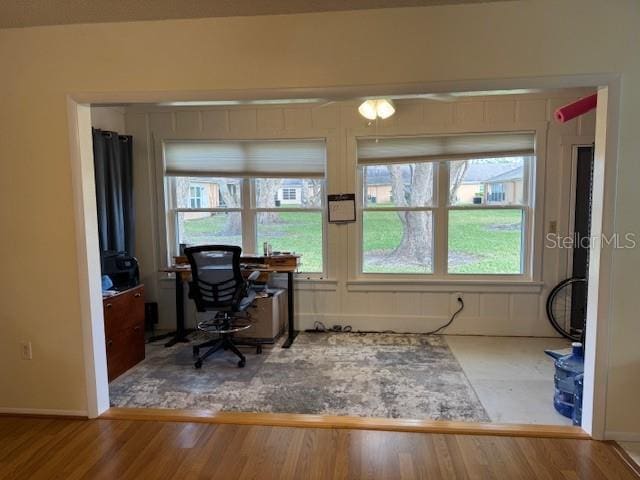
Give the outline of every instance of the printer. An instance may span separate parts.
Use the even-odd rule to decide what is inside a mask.
[[[135,287],[139,284],[139,268],[137,259],[129,255],[125,252],[107,251],[103,251],[101,257],[101,265],[102,275],[109,277],[113,285],[112,289],[120,291]]]

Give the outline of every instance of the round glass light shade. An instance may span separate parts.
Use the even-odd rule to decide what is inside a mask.
[[[361,104],[358,109],[359,113],[365,118],[369,120],[375,120],[377,116],[376,106],[378,102],[375,100],[367,100]]]
[[[395,108],[391,100],[381,99],[377,100],[376,107],[376,111],[378,116],[383,119],[387,119],[395,113]]]

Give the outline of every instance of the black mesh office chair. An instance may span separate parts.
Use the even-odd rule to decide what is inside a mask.
[[[193,347],[196,368],[200,368],[205,359],[220,349],[230,350],[240,358],[237,366],[244,367],[247,360],[231,339],[232,334],[251,327],[246,309],[252,304],[256,296],[249,283],[259,277],[259,272],[254,272],[249,276],[248,281],[243,278],[240,267],[241,248],[236,246],[220,245],[205,245],[186,248],[185,253],[191,266],[192,280],[189,285],[189,297],[193,299],[199,312],[215,312],[214,318],[198,323],[197,329],[210,334],[216,334],[216,338]],[[210,347],[203,355],[199,356],[200,348]]]

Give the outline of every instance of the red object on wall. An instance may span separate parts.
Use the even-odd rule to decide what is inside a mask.
[[[595,108],[597,104],[597,93],[578,100],[570,104],[557,108],[554,113],[554,118],[560,123],[566,122]]]

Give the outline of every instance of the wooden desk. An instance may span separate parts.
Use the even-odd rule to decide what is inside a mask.
[[[189,265],[173,265],[159,270],[162,272],[175,274],[176,318],[176,331],[172,338],[164,346],[169,347],[181,342],[189,342],[187,335],[194,330],[185,328],[184,315],[184,284],[190,280],[191,276],[191,269]],[[294,319],[294,289],[293,278],[298,266],[288,265],[266,265],[259,267],[252,266],[243,270],[248,272],[257,271],[268,273],[287,273],[288,329],[288,335],[283,345],[283,349],[291,346],[299,332],[295,330]],[[262,257],[242,257],[243,264],[253,264],[258,259]]]

